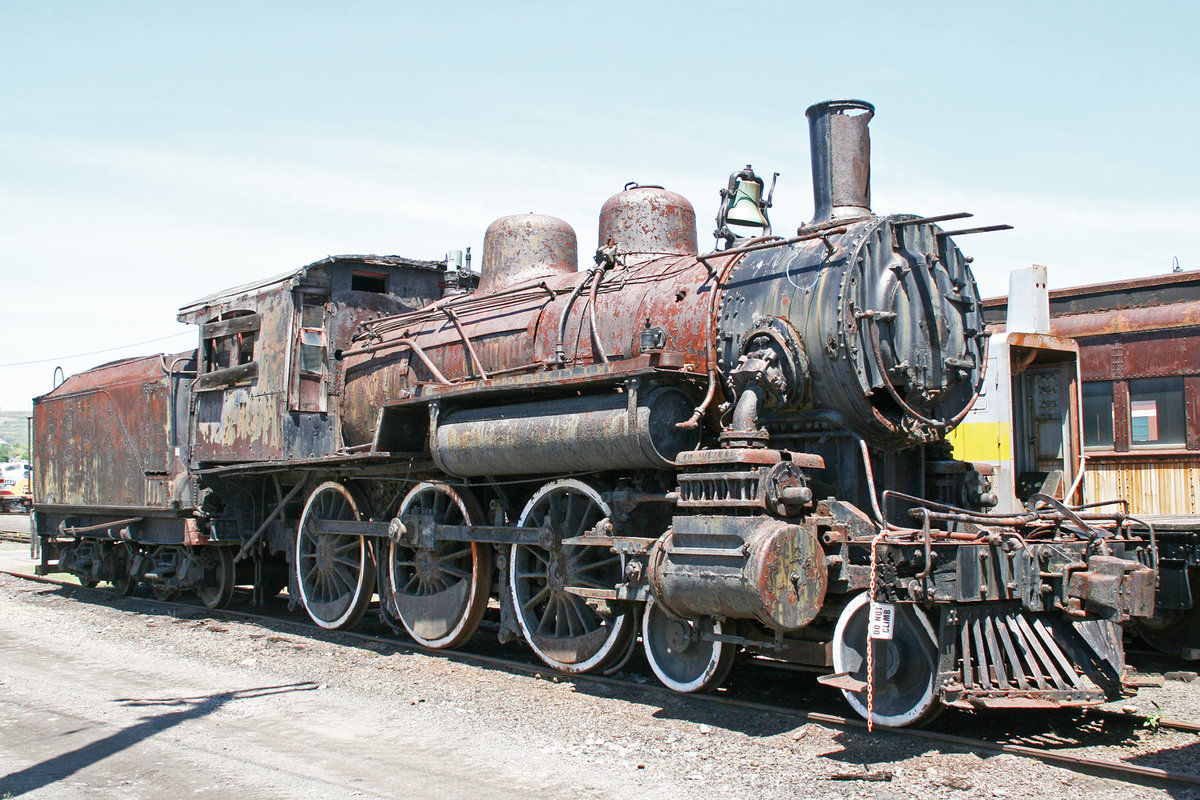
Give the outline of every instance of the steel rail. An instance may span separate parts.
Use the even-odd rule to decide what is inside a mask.
[[[157,604],[202,611],[208,617],[226,616],[250,621],[289,625],[310,634],[333,635],[389,646],[399,651],[452,658],[460,662],[496,668],[545,680],[583,682],[696,702],[785,717],[865,733],[868,724],[862,720],[827,713],[806,711],[716,695],[681,695],[665,686],[632,682],[597,674],[562,674],[543,664],[534,664],[456,649],[434,649],[394,638],[350,631],[329,631],[301,621],[230,609],[212,609],[187,603],[153,600]],[[1025,745],[1010,744],[914,728],[881,728],[875,728],[874,734],[925,740],[964,749],[968,752],[985,751],[1012,755],[1078,771],[1106,775],[1133,782],[1165,783],[1200,786],[1200,775],[1183,773],[1108,759],[1069,754]],[[87,590],[82,586],[55,579],[0,569],[0,574],[74,590]],[[1200,725],[1180,720],[1158,719],[1157,727],[1194,733],[1200,732]],[[1129,714],[1112,714],[1124,720],[1147,723],[1150,718]],[[152,600],[116,595],[119,599]]]

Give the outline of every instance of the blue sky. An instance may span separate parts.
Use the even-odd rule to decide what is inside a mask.
[[[985,295],[1004,293],[1010,268],[1045,263],[1053,288],[1167,272],[1174,256],[1187,268],[1200,268],[1200,209],[1198,3],[529,3],[15,2],[0,0],[0,266],[3,282],[0,364],[39,360],[29,366],[0,366],[0,410],[20,410],[49,388],[56,364],[70,373],[129,354],[184,350],[194,342],[173,317],[178,306],[210,292],[339,253],[392,253],[430,259],[469,245],[478,259],[484,228],[497,216],[530,210],[562,217],[577,229],[583,254],[591,250],[599,206],[628,180],[666,185],[693,201],[706,247],[720,188],[731,171],[751,162],[760,173],[781,172],[772,219],[778,232],[793,228],[812,214],[805,107],[835,96],[873,101],[873,206],[878,212],[974,212],[980,224],[1011,222],[1018,230],[963,238]],[[176,334],[162,343],[66,358]]]

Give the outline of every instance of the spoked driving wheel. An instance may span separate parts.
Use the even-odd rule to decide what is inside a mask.
[[[722,634],[721,623],[711,618],[695,620],[683,619],[672,614],[652,599],[646,606],[643,620],[642,633],[644,651],[651,668],[663,684],[677,692],[704,692],[719,686],[728,675],[732,666],[736,649],[734,645],[705,637]]]
[[[375,578],[375,568],[370,549],[364,537],[350,534],[322,533],[320,527],[321,522],[359,520],[364,506],[348,488],[339,483],[330,481],[321,484],[311,494],[302,513],[297,533],[294,567],[302,603],[310,617],[318,626],[328,629],[344,629],[352,626],[360,620],[372,596]]]
[[[534,652],[548,665],[570,674],[602,669],[624,655],[635,626],[630,613],[608,601],[587,600],[569,588],[611,590],[624,580],[624,558],[603,546],[557,544],[563,539],[582,535],[611,512],[598,493],[580,480],[564,480],[544,485],[525,506],[518,524],[530,527],[548,526],[553,532],[555,544],[549,549],[533,545],[513,545],[510,558],[509,590],[520,629]]]
[[[490,544],[456,541],[439,541],[431,548],[411,547],[393,542],[388,548],[386,585],[391,597],[391,609],[412,638],[424,646],[441,649],[459,646],[475,633],[487,607],[492,577],[492,553]],[[418,485],[403,499],[398,516],[415,526],[427,521],[450,525],[481,524],[483,517],[477,501],[467,490],[453,488],[443,483],[427,482]]]
[[[894,604],[892,638],[873,640],[872,718],[877,725],[897,727],[931,721],[944,707],[935,696],[935,681],[938,669],[938,652],[934,630],[927,616],[913,603]],[[867,662],[867,641],[870,606],[869,593],[863,592],[852,599],[841,613],[834,633],[833,660],[835,673],[849,673],[850,677],[864,682],[868,681]],[[868,691],[842,690],[845,698],[861,717],[868,718]]]
[[[195,560],[203,566],[203,576],[196,586],[195,591],[200,600],[207,608],[214,609],[224,608],[232,600],[235,584],[235,572],[234,557],[230,547],[209,547],[198,553],[193,550]]]

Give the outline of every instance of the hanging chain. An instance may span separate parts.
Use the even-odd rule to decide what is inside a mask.
[[[877,550],[879,542],[883,537],[886,531],[882,531],[872,539],[870,558],[869,596],[867,628],[867,727],[869,733],[873,731],[874,715],[873,711],[874,691],[874,652],[872,630],[875,606]]]

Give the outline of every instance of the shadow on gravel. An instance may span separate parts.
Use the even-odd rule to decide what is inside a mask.
[[[1022,745],[1050,750],[1119,746],[1135,741],[1142,729],[1140,720],[1077,710],[1063,710],[1054,711],[991,710],[976,714],[950,709],[929,728],[944,733],[968,737],[979,737],[982,732],[989,738],[1001,743]]]
[[[146,717],[141,721],[97,741],[16,772],[0,777],[0,786],[4,787],[4,798],[14,798],[62,780],[77,772],[183,722],[209,715],[228,703],[238,700],[296,691],[310,691],[317,688],[316,684],[303,682],[294,684],[246,689],[193,697],[145,699],[124,698],[115,701],[127,707],[150,708],[177,708],[180,709]]]

